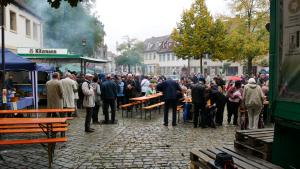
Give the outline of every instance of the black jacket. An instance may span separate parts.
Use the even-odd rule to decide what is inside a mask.
[[[193,104],[201,104],[199,105],[205,106],[206,104],[206,100],[207,100],[205,96],[205,86],[203,84],[199,83],[196,84],[191,86],[191,90],[192,100]]]
[[[157,85],[157,90],[163,92],[164,98],[164,100],[169,100],[178,98],[177,97],[177,93],[182,91],[181,90],[181,89],[178,83],[177,83],[173,80],[167,80]]]
[[[220,92],[216,90],[212,90],[210,93],[210,98],[212,102],[213,103],[211,104],[216,103],[217,107],[224,107],[226,103],[226,99],[227,100],[225,96],[225,95]]]
[[[110,80],[108,80],[104,81],[101,85],[101,98],[104,99],[116,99],[117,95],[117,87],[116,83]]]
[[[128,80],[126,81],[126,85],[125,96],[128,98],[133,98],[137,96],[137,89],[136,82],[133,80]],[[126,86],[130,85],[133,87],[130,89]]]

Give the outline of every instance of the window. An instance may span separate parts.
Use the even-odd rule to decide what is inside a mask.
[[[25,29],[26,27],[26,36],[31,36],[31,23],[29,19],[25,19],[26,25]]]
[[[175,55],[173,55],[172,58],[173,61],[177,60],[176,59]]]
[[[4,8],[4,28],[6,25],[6,11],[5,13],[6,9],[5,11],[6,8]],[[0,25],[2,22],[2,17],[0,17]],[[2,12],[2,8],[0,8],[0,15]]]
[[[33,38],[34,40],[38,40],[38,26],[34,21],[33,23]]]
[[[10,30],[15,31],[17,31],[17,26],[16,17],[16,13],[12,11],[10,11]]]
[[[167,60],[170,61],[170,54],[167,54]]]
[[[156,58],[156,54],[153,54],[153,60],[157,59]]]

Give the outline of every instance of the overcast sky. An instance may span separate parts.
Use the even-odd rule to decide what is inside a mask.
[[[162,36],[167,35],[171,33],[173,28],[176,27],[176,23],[180,20],[180,17],[184,9],[188,9],[191,5],[194,0],[97,0],[96,10],[101,20],[104,24],[106,33],[105,42],[108,46],[109,50],[115,52],[116,44],[117,42],[121,43],[127,35],[131,38],[136,38],[140,40],[144,40],[153,36]],[[209,10],[213,16],[220,14],[229,14],[230,12],[228,8],[226,0],[205,0]]]

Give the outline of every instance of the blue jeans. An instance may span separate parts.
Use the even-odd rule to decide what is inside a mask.
[[[191,104],[187,103],[185,103],[184,106],[184,111],[183,116],[184,122],[185,122],[190,119],[190,110],[192,106]]]

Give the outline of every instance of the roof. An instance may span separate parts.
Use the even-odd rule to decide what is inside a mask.
[[[18,55],[25,57],[23,58],[34,59],[80,59],[81,57],[81,55],[75,54],[20,54]]]
[[[167,36],[155,37],[153,37],[145,40],[144,43],[144,52],[156,52],[161,53],[172,52],[172,47],[174,46],[174,42],[169,35],[165,35]]]
[[[17,71],[23,70],[28,71],[32,71],[36,69],[36,64],[33,62],[14,53],[6,49],[5,52],[5,68],[6,70]],[[2,60],[1,58],[0,60],[0,68],[2,71]],[[2,50],[0,48],[0,59]]]
[[[110,61],[107,60],[99,59],[87,57],[82,57],[80,58],[87,62],[94,63],[106,63]]]
[[[36,14],[37,13],[33,11],[24,1],[25,0],[15,0],[11,2],[13,3],[11,4],[13,4],[29,13],[34,16],[41,20],[43,19],[38,15]]]

